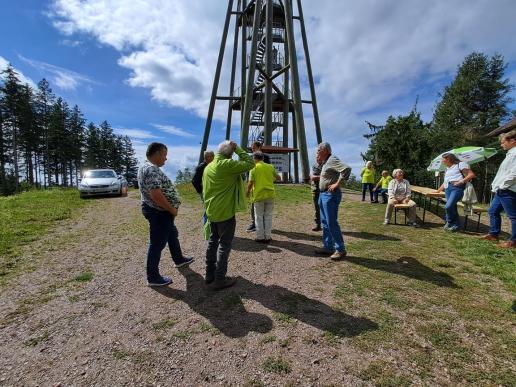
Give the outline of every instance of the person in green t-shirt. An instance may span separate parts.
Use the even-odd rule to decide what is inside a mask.
[[[362,201],[366,201],[365,200],[366,191],[369,190],[371,203],[374,203],[373,190],[374,180],[375,174],[372,162],[367,160],[366,166],[361,170],[360,175],[362,179]]]
[[[382,174],[382,176],[378,182],[374,190],[374,203],[379,203],[378,198],[379,195],[381,195],[383,200],[383,204],[387,204],[388,200],[387,194],[388,190],[389,183],[392,179],[392,178],[387,170],[383,170],[381,176]]]
[[[275,194],[274,181],[279,178],[273,165],[264,163],[264,154],[261,152],[256,152],[252,155],[256,166],[250,171],[247,192],[247,196],[251,198],[252,203],[254,204],[256,232],[256,242],[269,243],[272,239],[271,233],[272,227],[272,215],[273,211]]]

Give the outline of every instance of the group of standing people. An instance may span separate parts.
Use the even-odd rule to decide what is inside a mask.
[[[208,237],[205,283],[217,291],[235,285],[236,279],[227,276],[228,261],[236,228],[235,213],[247,209],[246,196],[251,199],[253,222],[246,231],[256,232],[256,242],[267,243],[271,242],[272,216],[275,195],[274,182],[279,177],[258,143],[252,144],[253,157],[232,141],[224,141],[219,146],[217,154],[207,151],[204,155],[204,162],[197,167],[192,183],[202,199],[205,211],[203,218]],[[160,254],[167,244],[175,267],[190,265],[195,259],[183,254],[178,237],[178,231],[175,222],[181,202],[174,185],[161,169],[167,159],[167,147],[160,143],[151,143],[146,151],[147,160],[137,172],[142,204],[142,213],[149,223],[150,236],[147,254],[147,280],[149,286],[163,286],[172,283],[172,279],[161,275],[159,271]],[[346,257],[347,252],[338,219],[339,206],[342,199],[341,182],[349,178],[352,169],[332,153],[331,145],[325,141],[318,146],[310,178],[315,211],[313,231],[323,230],[322,248],[315,250],[316,254],[328,256],[336,260]],[[497,242],[501,231],[501,211],[505,212],[510,220],[512,232],[509,240],[498,244],[502,248],[516,248],[516,130],[500,136],[501,147],[508,152],[492,183],[493,199],[489,209],[490,223],[489,233],[481,238]],[[382,176],[374,187],[374,169],[369,162],[361,172],[363,185],[362,200],[365,201],[365,194],[369,190],[371,202],[376,204],[380,195],[386,206],[384,225],[389,224],[393,209],[396,204],[407,204],[409,211],[409,225],[416,226],[416,204],[411,198],[410,183],[405,179],[403,169],[394,169],[392,178],[387,171],[382,171]],[[447,167],[443,184],[438,188],[438,192],[444,191],[446,196],[446,222],[443,229],[453,232],[461,227],[456,205],[463,198],[467,185],[475,176],[468,164],[460,161],[454,154],[443,154],[443,162]],[[244,183],[244,174],[248,174],[247,188]],[[233,160],[234,153],[239,157]]]

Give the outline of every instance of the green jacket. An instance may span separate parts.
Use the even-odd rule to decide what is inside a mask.
[[[241,148],[237,147],[234,152],[240,157],[238,161],[226,158],[222,155],[217,153],[213,161],[205,168],[202,179],[203,185],[203,195],[207,218],[212,222],[220,222],[225,221],[231,218],[239,211],[247,211],[247,205],[245,195],[245,190],[242,175],[254,167],[254,163],[251,157]]]

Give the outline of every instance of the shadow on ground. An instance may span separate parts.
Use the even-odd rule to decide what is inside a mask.
[[[165,287],[152,289],[167,297],[185,302],[192,310],[208,319],[212,325],[225,335],[233,338],[246,336],[251,331],[265,333],[273,329],[273,322],[270,317],[263,314],[248,312],[243,304],[242,299],[251,299],[260,303],[265,307],[273,312],[280,313],[283,318],[292,322],[294,318],[322,331],[327,331],[342,337],[349,337],[356,336],[366,331],[378,329],[378,324],[366,318],[352,316],[333,309],[329,306],[319,301],[276,285],[265,285],[254,283],[243,277],[239,277],[236,285],[232,288],[217,292],[206,289],[202,276],[189,268],[181,268],[180,271],[186,279],[187,283],[186,291]]]
[[[346,256],[345,261],[372,269],[400,275],[414,279],[432,283],[441,287],[461,288],[454,283],[454,278],[447,273],[436,271],[429,267],[424,265],[416,259],[412,257],[403,256],[395,261],[362,257],[350,256]]]
[[[268,252],[279,253],[282,251],[281,249],[292,251],[294,253],[302,256],[311,257],[315,257],[314,251],[318,246],[303,243],[296,241],[289,241],[273,240],[268,245],[257,242],[251,239],[235,237],[233,241],[233,249],[237,251],[256,252],[267,250]]]

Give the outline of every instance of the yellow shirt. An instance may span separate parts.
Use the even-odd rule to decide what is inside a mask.
[[[374,169],[370,169],[366,167],[364,167],[361,172],[360,174],[362,178],[362,183],[374,183]]]
[[[377,185],[380,184],[382,189],[388,189],[389,183],[392,179],[392,178],[389,174],[387,177],[383,177],[383,175],[378,182]]]
[[[251,199],[253,203],[259,201],[275,198],[275,193],[274,182],[276,178],[276,171],[273,165],[265,163],[261,161],[256,163],[255,167],[250,171],[249,180],[253,182],[254,184],[252,192],[252,197]]]

